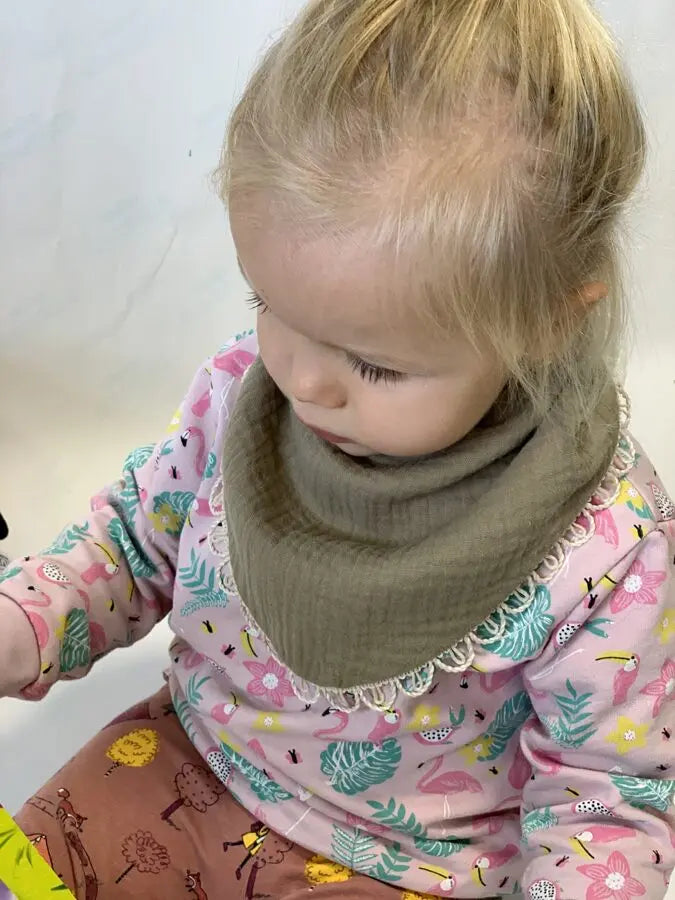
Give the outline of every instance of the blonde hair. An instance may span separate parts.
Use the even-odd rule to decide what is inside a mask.
[[[416,309],[440,328],[461,330],[476,345],[493,353],[544,414],[561,388],[572,397],[575,413],[584,417],[619,366],[626,320],[622,213],[643,172],[646,150],[645,128],[636,96],[609,32],[587,0],[311,0],[261,58],[230,118],[216,183],[226,206],[236,197],[261,192],[272,198],[287,222],[307,234],[347,235],[366,228],[374,247],[394,254],[403,295],[416,297]],[[580,302],[581,285],[596,279],[608,283],[609,298],[591,305]]]

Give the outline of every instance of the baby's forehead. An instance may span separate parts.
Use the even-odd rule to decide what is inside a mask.
[[[418,310],[401,262],[396,263],[392,255],[374,247],[366,233],[338,239],[331,237],[308,237],[285,229],[283,225],[232,221],[239,266],[252,287],[273,307],[294,308],[311,319],[322,318],[328,327],[338,329],[347,328],[352,336],[365,340],[386,338],[406,342],[420,330]]]

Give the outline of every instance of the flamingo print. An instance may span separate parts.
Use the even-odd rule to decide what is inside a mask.
[[[619,534],[612,512],[608,509],[597,511],[594,516],[595,526],[595,531],[604,538],[605,542],[615,549],[619,546]]]
[[[556,776],[562,767],[562,757],[560,753],[549,753],[543,754],[536,750],[530,749],[531,756],[537,767],[537,775]],[[522,732],[524,734],[529,731],[535,731],[537,728],[537,720],[530,720],[523,725]],[[514,788],[516,785],[511,780],[511,773],[509,773],[509,780]],[[521,751],[519,747],[516,751],[516,758]],[[516,768],[516,762],[515,758],[512,768]]]
[[[483,854],[475,859],[472,865],[472,877],[476,884],[486,888],[482,875],[484,870],[498,868],[506,864],[519,855],[520,851],[515,844],[508,844],[501,850]]]
[[[266,754],[262,745],[258,739],[253,738],[247,742],[247,746],[260,758],[263,760],[267,760]]]
[[[640,662],[639,656],[629,651],[610,651],[595,658],[596,661],[608,660],[619,664],[620,667],[613,680],[613,707],[621,705],[626,701],[629,690],[637,678]]]
[[[482,832],[491,835],[497,834],[503,829],[505,822],[511,819],[515,821],[519,820],[518,813],[510,814],[506,813],[495,815],[490,814],[472,817],[472,829],[476,832]],[[516,799],[520,802],[520,796]]]
[[[180,436],[180,440],[183,447],[187,447],[188,441],[193,437],[198,440],[198,447],[194,465],[197,476],[202,477],[205,471],[207,458],[205,437],[203,430],[194,426],[188,426]]]
[[[388,709],[379,716],[376,724],[369,734],[367,739],[375,743],[379,743],[385,739],[397,733],[399,729],[401,715],[398,710]]]
[[[120,567],[118,562],[109,550],[104,546],[95,542],[95,546],[101,550],[107,559],[107,563],[97,562],[94,563],[80,575],[85,584],[91,585],[100,580],[108,581],[112,580],[119,571]]]
[[[522,790],[525,785],[532,776],[532,768],[519,746],[517,745],[512,764],[508,772],[508,779],[511,786],[517,790]]]
[[[596,859],[586,845],[592,842],[602,844],[607,844],[623,838],[634,838],[636,834],[635,830],[629,827],[613,825],[597,824],[593,825],[574,835],[570,840],[574,852],[577,853],[587,859]]]
[[[24,608],[28,606],[40,608],[46,608],[52,605],[52,599],[42,591],[37,589],[30,585],[27,589],[40,595],[40,599],[35,598],[20,601],[20,605],[24,610],[34,630],[38,644],[40,650],[44,650],[48,643],[49,637],[49,629],[43,617],[38,613],[32,611],[28,611]]]
[[[330,737],[343,731],[347,726],[349,722],[349,718],[348,713],[328,707],[322,714],[323,718],[329,715],[335,716],[338,720],[338,724],[331,728],[317,730],[313,733],[313,737],[321,739]]]
[[[234,348],[225,350],[214,357],[213,362],[215,369],[227,372],[235,378],[242,378],[246,371],[255,360],[256,357],[251,353],[240,348]]]
[[[444,756],[438,756],[433,762],[432,768],[418,782],[416,786],[419,792],[434,794],[451,795],[467,791],[471,793],[483,793],[483,787],[477,780],[467,773],[460,771],[450,771],[439,775],[435,775],[444,763]]]
[[[434,887],[434,891],[440,891],[441,896],[449,896],[454,893],[457,882],[453,874],[439,867],[431,866],[419,866],[419,871],[429,872],[442,880]]]
[[[234,693],[230,693],[231,702],[215,704],[210,713],[211,717],[213,718],[221,724],[228,724],[236,712],[239,707],[237,698]]]
[[[489,672],[481,672],[479,675],[479,684],[483,691],[487,693],[492,693],[500,689],[506,685],[520,673],[518,667],[512,667],[503,671]]]

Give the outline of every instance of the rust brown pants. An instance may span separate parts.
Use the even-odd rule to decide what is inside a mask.
[[[319,900],[411,900],[418,895],[387,886],[312,854],[268,830],[241,807],[210,771],[187,738],[172,708],[167,687],[126,712],[103,729],[24,806],[15,820],[79,900],[122,900],[127,898],[221,900],[299,900],[304,897]],[[143,749],[135,765],[119,752],[131,732],[138,732],[132,740]]]

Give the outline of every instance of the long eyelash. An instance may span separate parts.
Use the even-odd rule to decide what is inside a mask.
[[[246,299],[246,303],[254,310],[260,310],[262,315],[268,309],[267,305],[263,299],[256,293],[252,291]]]
[[[399,372],[370,364],[358,357],[348,354],[348,359],[354,372],[358,372],[361,377],[369,382],[374,384],[381,381],[387,384],[392,384],[397,383],[405,379],[405,375]]]

